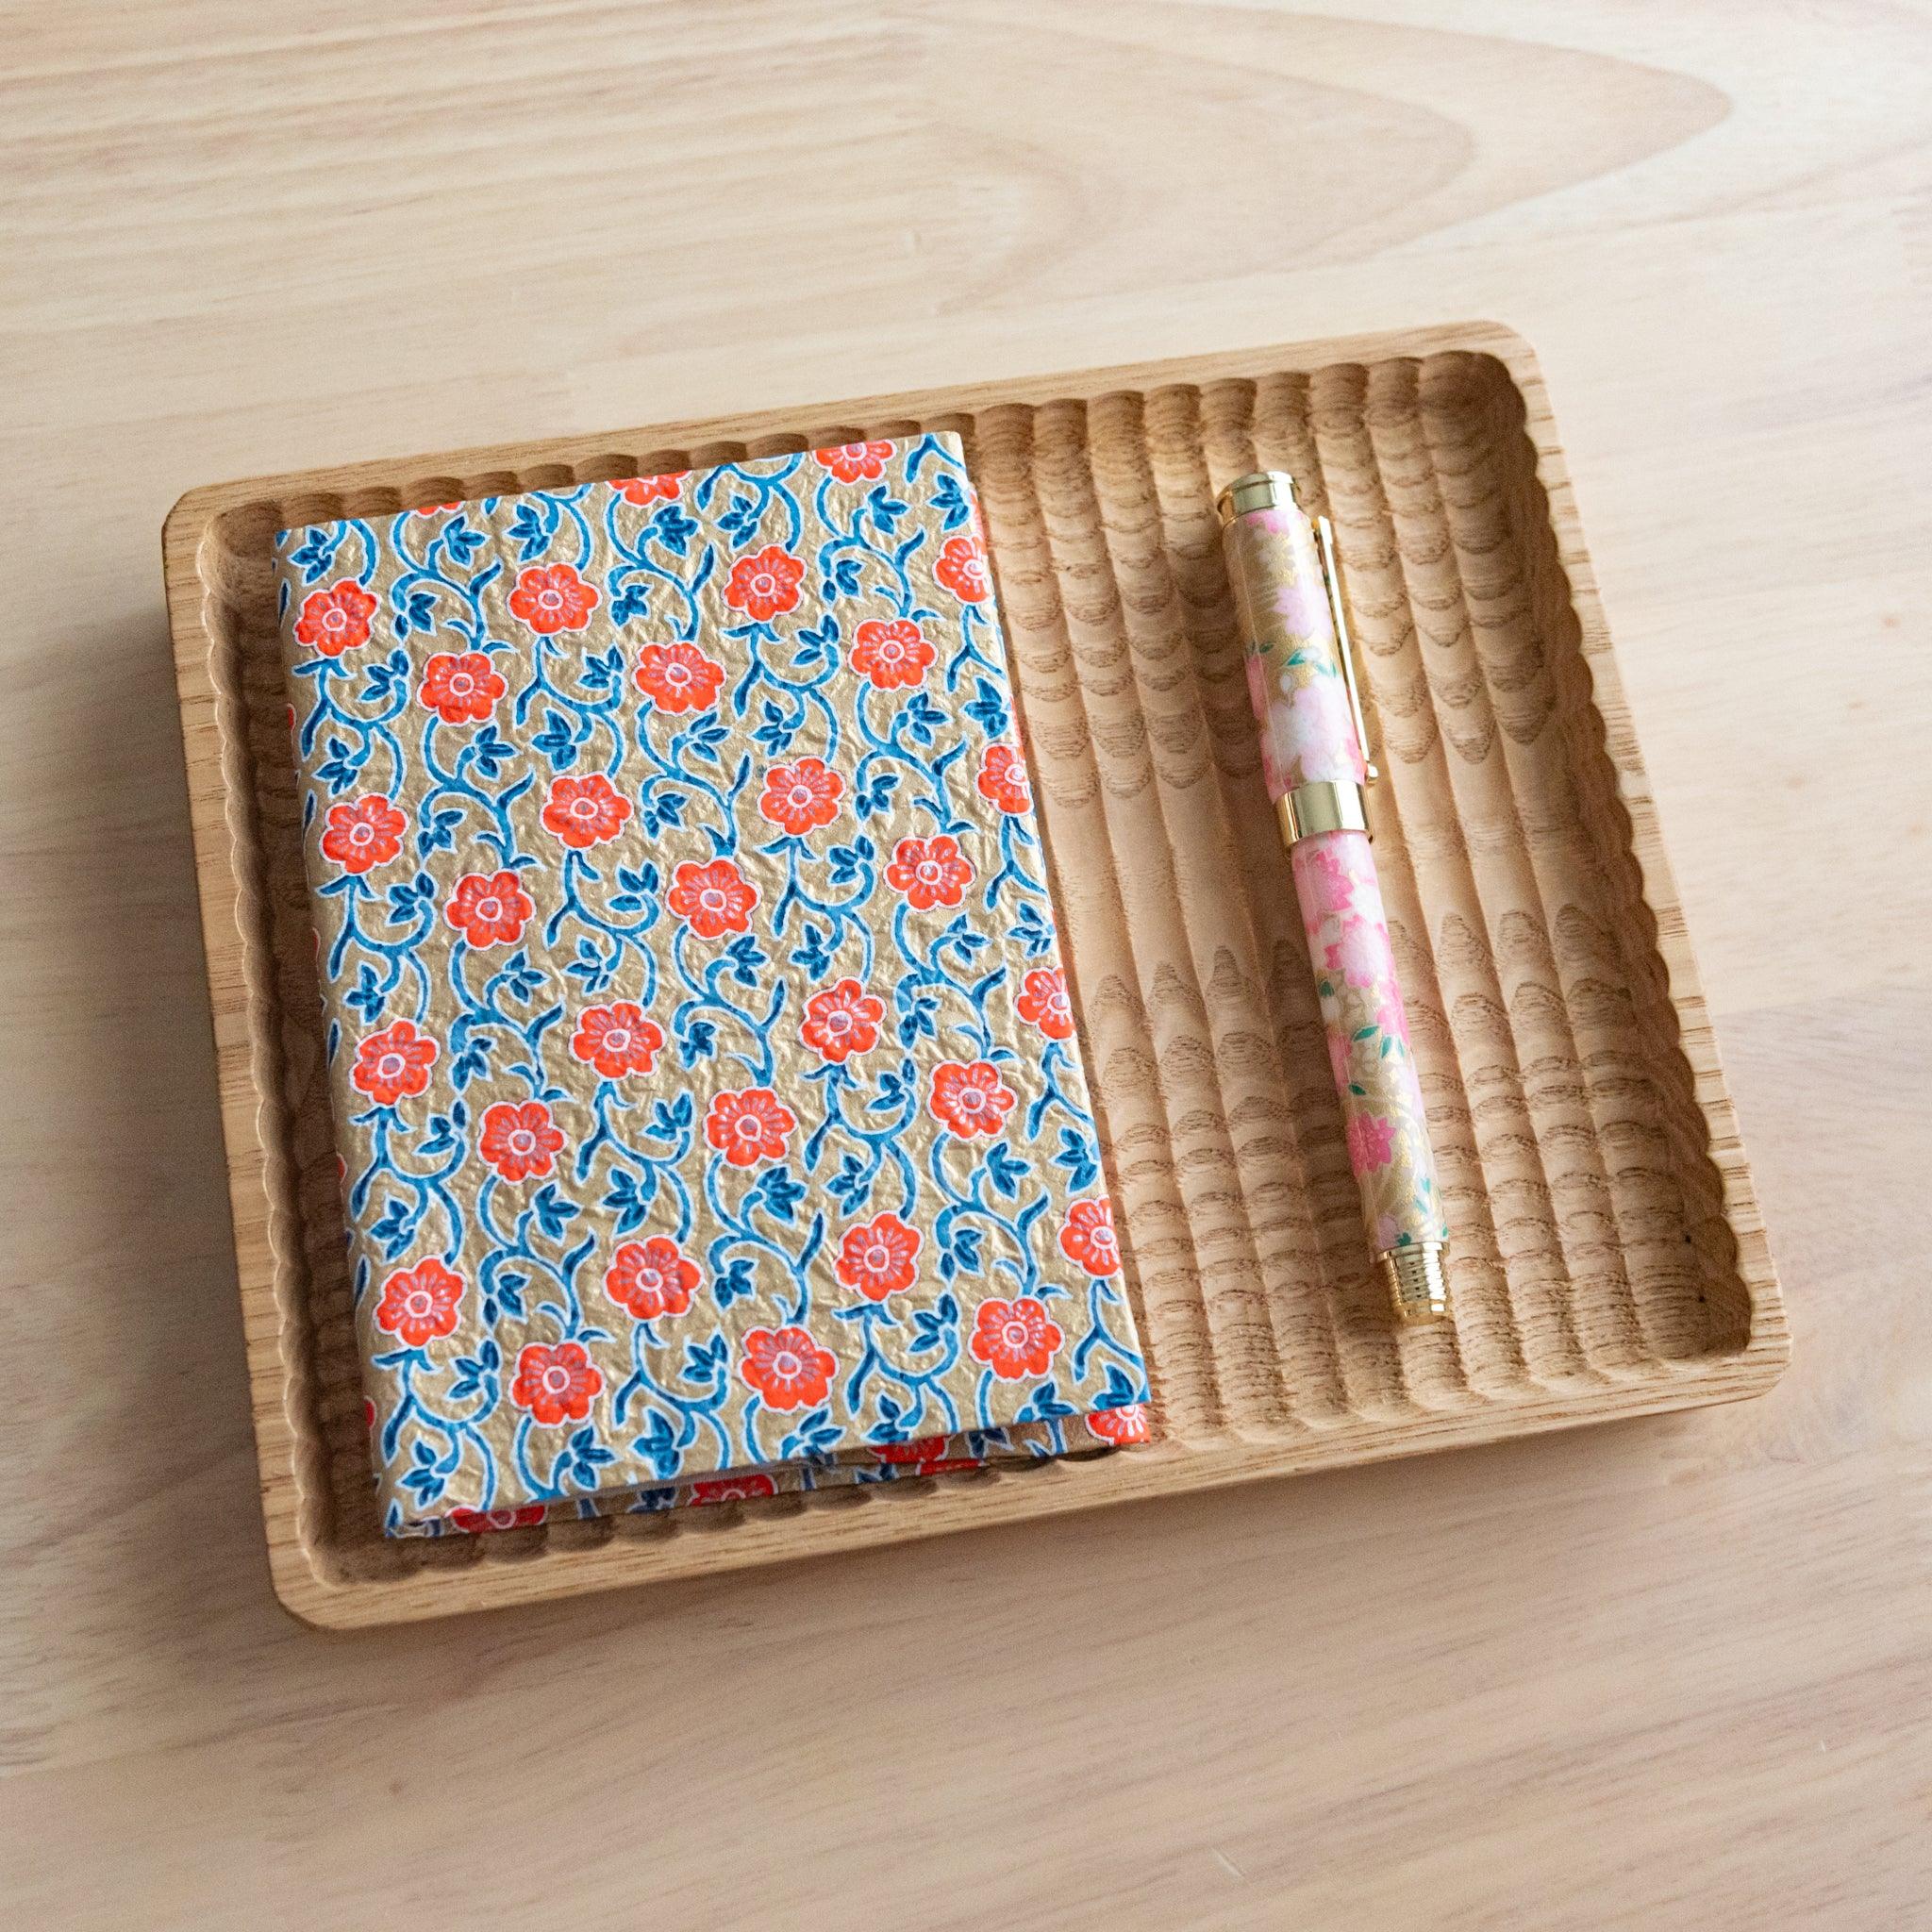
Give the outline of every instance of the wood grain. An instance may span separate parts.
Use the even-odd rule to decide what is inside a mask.
[[[302,24],[231,3],[14,10],[0,51],[0,348],[9,478],[0,748],[0,1066],[8,1083],[0,1315],[0,1897],[46,1924],[584,1924],[1266,1926],[1912,1926],[1928,1917],[1925,1616],[1932,1606],[1932,1323],[1900,1222],[1932,1151],[1926,513],[1932,28],[1890,5],[1343,5],[1316,19],[1263,7],[800,6],[634,10],[538,0],[403,14],[349,1]],[[152,532],[193,483],[467,442],[503,442],[1441,323],[1498,314],[1537,344],[1792,1314],[1794,1367],[1763,1401],[1399,1464],[1147,1503],[808,1564],[327,1641],[282,1616],[265,1576],[177,728]]]

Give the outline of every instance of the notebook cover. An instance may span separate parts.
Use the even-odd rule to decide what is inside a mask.
[[[1147,1391],[1108,1206],[975,506],[957,438],[929,435],[289,529],[275,550],[357,1307],[384,1524],[393,1534],[505,1524],[550,1511],[660,1507],[1141,1441]]]

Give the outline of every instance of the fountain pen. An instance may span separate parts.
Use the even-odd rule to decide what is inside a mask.
[[[1364,791],[1374,778],[1331,526],[1297,506],[1291,478],[1279,471],[1241,475],[1217,496],[1225,558],[1245,635],[1247,681],[1261,737],[1263,771],[1292,872],[1369,1244],[1387,1282],[1397,1320],[1423,1323],[1446,1315],[1448,1230],[1371,844]]]

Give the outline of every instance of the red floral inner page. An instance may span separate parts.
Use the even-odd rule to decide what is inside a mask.
[[[1148,1434],[1146,1388],[1070,1007],[976,505],[956,438],[931,435],[290,529],[277,541],[280,593],[356,1301],[384,1525],[394,1535],[507,1526],[554,1514],[659,1508],[1137,1442]]]

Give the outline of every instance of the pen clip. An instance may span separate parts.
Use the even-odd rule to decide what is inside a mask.
[[[1337,640],[1337,650],[1365,770],[1366,782],[1374,783],[1379,774],[1372,758],[1357,673],[1355,645],[1347,622],[1338,557],[1330,520],[1324,515],[1313,518],[1330,610]]]

